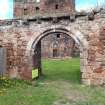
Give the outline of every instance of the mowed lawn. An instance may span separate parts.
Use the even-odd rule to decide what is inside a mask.
[[[42,65],[43,70],[43,74],[45,74],[45,79],[48,80],[57,81],[61,80],[62,81],[66,81],[74,83],[79,83],[80,85],[80,80],[81,76],[80,71],[80,59],[78,58],[72,58],[74,59],[64,60],[58,60],[60,59],[56,60],[42,60],[42,64],[43,66]]]
[[[33,82],[29,83],[22,81],[12,81],[16,83],[12,87],[5,88],[0,88],[0,105],[105,105],[105,87],[100,87],[86,86],[81,84],[80,77],[81,77],[80,70],[80,65],[79,58],[72,58],[74,59],[66,60],[42,60],[43,70],[43,72],[44,76],[38,80]]]

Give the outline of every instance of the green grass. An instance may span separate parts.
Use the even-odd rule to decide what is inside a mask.
[[[47,80],[51,80],[55,81],[58,80],[56,81],[61,80],[65,81],[64,80],[69,82],[76,83],[80,83],[80,76],[81,78],[80,73],[80,60],[79,58],[75,58],[71,60],[42,60],[42,64],[43,66],[42,68],[44,69],[43,72],[45,75],[45,79]]]
[[[0,88],[0,105],[105,105],[105,88],[103,87],[92,87],[86,86],[81,84],[80,77],[80,67],[79,58],[73,58],[75,59],[67,60],[42,60],[44,77],[38,80],[39,81],[33,81],[30,85],[30,83],[24,81],[16,80],[17,81],[10,80],[10,83],[13,82],[13,86]],[[15,85],[14,83],[15,81]]]

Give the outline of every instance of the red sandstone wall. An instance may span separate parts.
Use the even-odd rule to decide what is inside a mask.
[[[48,13],[54,13],[58,12],[65,13],[63,12],[68,13],[69,13],[73,11],[74,11],[75,6],[73,2],[75,1],[73,0],[43,0],[43,2],[41,2],[41,13],[43,13],[43,14],[47,12]],[[56,5],[58,5],[58,9],[57,10]]]
[[[57,55],[59,55],[55,58],[67,58],[71,57],[76,56],[78,55],[79,57],[79,52],[80,54],[78,47],[76,49],[77,44],[75,44],[74,40],[68,36],[64,34],[60,34],[59,38],[57,38],[57,34],[53,34],[49,35],[43,38],[41,42],[41,46],[42,50],[41,48],[42,57],[45,58],[54,58],[53,55],[54,45],[53,47],[54,43],[57,43],[57,49],[56,47],[57,51]]]
[[[22,2],[15,2],[14,5],[14,16],[15,18],[28,17],[33,17],[39,15],[39,14],[44,15],[52,15],[56,13],[58,13],[63,14],[61,13],[69,14],[73,11],[75,10],[75,0],[41,0],[40,3],[36,3],[35,1],[31,0],[30,0],[26,3]],[[27,9],[27,15],[24,15],[24,9]],[[37,6],[39,9],[40,10],[36,10]],[[57,4],[57,9],[56,7]]]
[[[7,69],[6,73],[9,77],[13,78],[17,77],[16,78],[26,79],[30,79],[32,78],[31,74],[32,76],[32,69],[29,69],[28,61],[27,56],[25,56],[27,44],[28,43],[27,38],[28,40],[27,36],[24,38],[23,36],[28,35],[27,34],[27,32],[23,34],[24,33],[20,32],[22,31],[15,28],[14,28],[12,29],[11,29],[0,31],[0,45],[2,45],[2,47],[6,48],[7,64],[6,69]]]

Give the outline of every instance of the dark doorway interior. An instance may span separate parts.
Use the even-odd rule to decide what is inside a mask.
[[[58,57],[58,53],[57,49],[53,49],[53,55],[54,59],[56,57]]]

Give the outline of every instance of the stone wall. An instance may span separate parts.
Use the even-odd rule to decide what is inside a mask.
[[[41,49],[42,55],[41,53],[42,58],[50,58],[54,59],[55,58],[59,58],[57,59],[62,58],[60,59],[64,58],[67,59],[65,58],[70,58],[74,57],[79,56],[80,51],[79,53],[78,43],[77,45],[74,40],[69,36],[61,33],[54,33],[56,34],[51,34],[43,38],[42,37],[41,44]],[[55,54],[54,52],[55,50]]]
[[[58,12],[61,13],[66,13],[70,14],[70,12],[74,12],[75,10],[75,2],[74,4],[75,0],[43,0],[43,2],[41,2],[41,9],[42,13],[54,13]]]
[[[69,14],[75,11],[75,0],[42,0],[39,2],[34,1],[36,0],[32,1],[34,0],[30,0],[26,2],[22,0],[23,1],[18,1],[18,0],[14,2],[14,18],[27,18],[25,19],[31,18],[43,16],[46,17],[58,16],[65,15],[71,15]],[[56,16],[55,14],[56,12]]]
[[[8,23],[8,21],[12,24],[1,24],[0,29],[0,42],[1,46],[7,49],[7,72],[6,70],[7,75],[13,78],[30,79],[33,77],[31,75],[33,67],[33,63],[32,58],[35,52],[36,45],[40,40],[43,37],[51,33],[59,32],[61,33],[65,33],[67,34],[74,39],[76,43],[78,43],[80,51],[81,70],[82,76],[82,81],[84,84],[93,85],[103,85],[105,82],[105,55],[104,41],[105,19],[105,13],[103,10],[94,15],[94,19],[90,21],[87,15],[83,16],[80,16],[76,17],[75,21],[71,22],[69,18],[64,19],[66,18],[61,19],[55,23],[53,20],[45,21],[42,19],[40,22],[40,24],[36,21],[34,19],[30,21],[25,21],[24,19],[16,20],[7,20],[3,23]]]

